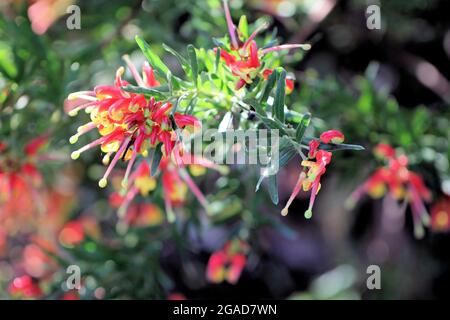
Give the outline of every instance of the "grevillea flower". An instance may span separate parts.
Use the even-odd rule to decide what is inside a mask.
[[[40,35],[45,33],[50,26],[60,17],[65,14],[68,7],[76,1],[72,0],[38,0],[28,7],[28,16],[30,20],[32,25],[32,29],[35,33]]]
[[[234,240],[227,242],[222,249],[213,253],[209,259],[207,269],[207,280],[214,283],[219,283],[226,281],[231,284],[236,284],[239,279],[247,261],[246,255],[247,255],[249,249],[248,244],[238,239],[234,239]]]
[[[326,172],[326,167],[331,161],[332,153],[324,150],[319,150],[320,142],[325,143],[342,143],[344,140],[344,135],[340,132],[336,130],[331,130],[325,132],[320,135],[320,140],[314,139],[309,142],[308,160],[303,160],[301,164],[304,168],[300,173],[298,179],[291,195],[281,213],[284,217],[288,214],[288,210],[294,199],[302,189],[306,192],[311,190],[311,194],[308,208],[303,215],[308,219],[312,217],[312,209],[317,195],[320,190],[321,186],[320,182],[321,178]]]
[[[424,202],[431,200],[431,193],[425,185],[421,177],[408,169],[408,158],[404,155],[396,156],[394,149],[387,144],[381,144],[375,147],[374,152],[377,156],[385,161],[386,165],[379,168],[359,187],[353,192],[347,202],[348,206],[353,207],[365,193],[374,198],[381,198],[388,192],[395,200],[405,200],[410,204],[412,212],[414,225],[414,232],[417,238],[421,238],[424,234],[424,230],[423,226],[429,225],[430,221]]]
[[[442,199],[433,205],[431,209],[431,227],[433,231],[438,232],[446,232],[450,231],[450,197],[446,195],[446,197]]]
[[[48,139],[48,134],[37,137],[30,141],[24,148],[22,154],[18,154],[9,148],[6,143],[2,143],[0,149],[0,223],[4,226],[9,224],[7,220],[17,218],[21,217],[26,218],[36,213],[44,211],[43,204],[43,196],[40,192],[43,178],[36,165],[46,158],[39,153],[47,143]]]
[[[184,204],[188,190],[192,192],[201,205],[208,211],[209,209],[208,201],[191,177],[185,167],[192,167],[195,175],[201,172],[206,168],[213,169],[223,173],[227,172],[226,167],[220,166],[204,158],[193,155],[184,155],[179,145],[175,145],[171,157],[163,156],[160,162],[157,173],[153,178],[150,173],[151,169],[147,161],[142,161],[130,175],[128,184],[125,192],[123,196],[116,192],[110,199],[110,202],[119,208],[119,216],[125,216],[133,199],[139,194],[145,196],[155,188],[157,176],[159,176],[161,180],[165,206],[168,221],[171,222],[175,221],[174,207],[178,207]],[[190,164],[195,162],[195,166]]]
[[[137,227],[150,227],[159,225],[163,222],[164,218],[163,213],[159,207],[153,204],[149,203],[141,203],[135,204],[130,206],[127,211],[125,218],[126,224]]]
[[[98,238],[100,233],[99,227],[95,219],[91,217],[85,216],[71,221],[66,223],[63,227],[59,234],[59,239],[60,243],[67,247],[71,247],[75,246],[84,240],[87,235],[94,238]]]
[[[236,85],[236,89],[240,89],[247,84],[251,84],[257,75],[261,74],[266,80],[273,70],[269,69],[262,70],[262,65],[261,60],[263,56],[270,52],[300,48],[307,50],[310,48],[310,45],[304,44],[287,44],[265,48],[260,50],[257,46],[255,38],[258,34],[268,27],[267,24],[263,24],[252,33],[247,39],[243,39],[237,35],[243,35],[233,23],[228,5],[228,0],[223,0],[224,8],[230,39],[230,44],[229,48],[221,48],[220,53],[222,59],[230,69],[233,75],[240,77]],[[291,92],[293,88],[293,81],[289,79],[286,82],[287,91]]]
[[[323,143],[327,143],[339,144],[343,143],[343,142],[345,138],[343,134],[340,131],[336,130],[330,130],[325,132],[324,132],[320,135],[320,139]]]
[[[158,143],[162,143],[166,155],[170,156],[176,141],[175,125],[181,129],[187,126],[197,127],[201,124],[194,116],[181,114],[177,112],[172,113],[174,124],[171,119],[172,104],[168,102],[158,101],[152,96],[148,101],[144,95],[126,92],[121,88],[129,84],[121,78],[126,69],[120,67],[117,71],[114,86],[96,86],[93,91],[84,91],[70,94],[66,104],[66,109],[71,116],[75,115],[83,109],[90,114],[91,121],[78,128],[77,133],[70,138],[70,143],[76,143],[80,136],[95,128],[102,137],[73,152],[71,157],[76,160],[81,153],[99,145],[105,154],[102,162],[109,165],[104,175],[99,182],[99,187],[105,187],[110,173],[119,160],[128,161],[128,166],[122,183],[127,184],[129,175],[136,159],[139,154],[146,156],[149,148],[155,148]],[[148,88],[158,86],[159,82],[155,78],[153,70],[147,62],[144,63],[142,77],[126,55],[124,58],[134,78],[139,86]],[[115,154],[112,161],[110,157]]]
[[[35,278],[41,278],[46,276],[55,271],[57,266],[54,260],[42,249],[38,245],[34,244],[28,244],[23,251],[22,265],[27,273]],[[54,249],[50,251],[55,252]]]
[[[36,282],[28,275],[22,275],[24,276],[17,277],[13,280],[8,289],[9,294],[15,298],[31,299],[35,299],[39,298],[43,296],[43,292]]]

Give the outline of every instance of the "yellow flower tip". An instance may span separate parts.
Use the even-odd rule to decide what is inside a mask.
[[[125,68],[122,66],[118,68],[116,72],[116,76],[121,77],[125,72]]]
[[[80,157],[80,153],[77,151],[75,151],[71,153],[71,158],[72,160],[76,160]]]
[[[126,213],[126,207],[121,206],[118,210],[117,213],[118,217],[120,218],[124,218]]]
[[[167,219],[169,223],[174,223],[175,221],[175,215],[173,211],[169,209],[167,212]]]
[[[105,166],[109,164],[110,160],[110,159],[109,155],[105,155],[102,160],[103,165],[105,165]]]
[[[72,93],[68,95],[67,99],[69,100],[73,100],[77,99],[77,98],[79,94],[76,92],[77,93]]]
[[[313,210],[309,209],[305,211],[304,216],[306,219],[310,219],[312,216],[312,211]]]
[[[418,225],[414,227],[414,234],[417,239],[421,239],[425,236],[425,232],[423,227],[420,225]]]
[[[227,166],[220,166],[219,168],[219,172],[223,175],[228,175],[230,171],[229,167]]]
[[[310,50],[312,48],[311,44],[303,44],[302,47],[303,50]]]
[[[84,109],[86,114],[88,114],[92,112],[92,110],[96,107],[94,106],[90,106],[88,107],[87,107]]]
[[[103,178],[99,180],[98,184],[100,188],[105,188],[107,185],[107,179]]]
[[[69,140],[70,144],[75,144],[78,140],[78,136],[76,135],[72,135],[74,136],[71,136]]]
[[[288,208],[283,208],[281,211],[281,215],[283,216],[287,216],[288,214]]]
[[[68,115],[71,117],[77,116],[78,112],[78,110],[74,109],[70,111],[69,110]]]
[[[123,179],[121,183],[122,188],[126,189],[128,186],[128,180],[127,179]]]

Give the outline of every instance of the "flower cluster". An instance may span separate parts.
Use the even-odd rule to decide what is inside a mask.
[[[226,281],[231,284],[235,284],[238,281],[247,261],[247,255],[249,248],[248,244],[239,239],[233,239],[225,244],[222,249],[213,253],[209,259],[207,269],[207,278],[210,282],[219,283]]]
[[[150,172],[151,168],[147,161],[143,160],[129,177],[129,182],[128,187],[125,193],[115,192],[110,199],[110,203],[115,207],[119,208],[119,214],[125,216],[140,216],[140,210],[130,205],[133,200],[137,195],[146,196],[157,187],[157,178],[160,177],[164,196],[165,210],[169,222],[175,221],[174,207],[178,207],[184,204],[186,200],[187,191],[190,190],[207,212],[208,210],[208,203],[206,198],[199,188],[192,179],[190,174],[198,175],[202,174],[207,168],[215,170],[225,174],[228,171],[226,167],[217,165],[208,159],[193,155],[186,156],[182,156],[182,151],[179,144],[174,147],[171,157],[163,156],[159,164],[158,171],[154,178]],[[186,169],[186,167],[189,167],[191,174]],[[125,219],[131,221],[129,218]]]
[[[352,207],[365,193],[374,198],[378,198],[382,197],[387,193],[395,199],[407,201],[411,207],[414,225],[414,232],[417,238],[421,238],[424,234],[424,230],[423,226],[429,225],[430,219],[423,201],[431,201],[431,194],[420,176],[408,169],[408,160],[407,156],[403,155],[396,156],[395,150],[390,146],[386,144],[378,144],[374,150],[374,154],[383,160],[386,164],[378,169],[358,188],[351,194],[348,204]]]
[[[321,134],[319,140],[315,139],[312,139],[309,144],[308,160],[303,160],[301,164],[304,168],[301,172],[291,195],[287,203],[280,213],[284,216],[287,216],[289,207],[302,188],[306,192],[311,190],[311,193],[309,205],[304,215],[308,219],[312,217],[312,210],[317,194],[319,191],[321,186],[320,182],[321,178],[326,171],[326,166],[331,162],[332,154],[331,152],[323,150],[319,150],[320,142],[327,144],[331,143],[336,144],[341,144],[344,140],[344,136],[340,131],[334,130],[330,130]]]
[[[306,50],[310,49],[310,45],[306,44],[287,44],[259,49],[255,40],[256,36],[267,28],[268,24],[264,24],[259,27],[246,39],[242,31],[234,25],[228,5],[227,1],[225,0],[224,5],[225,14],[229,32],[230,42],[229,47],[220,47],[220,56],[234,76],[240,77],[236,85],[236,89],[240,89],[246,85],[252,83],[257,76],[261,74],[263,78],[267,80],[270,75],[274,70],[265,68],[261,60],[265,55],[271,52],[283,50],[287,50],[297,48],[302,48]],[[286,79],[286,92],[289,93],[293,91],[294,83],[292,79]],[[215,48],[216,53],[219,48]],[[244,17],[240,19],[246,19]]]
[[[17,154],[11,150],[6,143],[0,143],[0,222],[3,227],[9,223],[6,220],[13,216],[28,216],[42,209],[42,201],[39,189],[42,185],[43,178],[37,167],[38,162],[45,160],[44,156],[40,155],[40,152],[47,143],[48,139],[48,135],[43,135],[30,141],[23,149],[23,154]]]
[[[129,162],[122,182],[126,185],[134,163],[139,154],[146,156],[150,148],[155,148],[160,142],[164,147],[164,152],[169,157],[176,143],[176,128],[182,129],[188,126],[197,127],[201,124],[194,116],[181,114],[176,112],[171,113],[173,107],[170,102],[158,101],[153,97],[147,99],[143,94],[131,93],[122,89],[130,83],[122,79],[125,69],[121,67],[117,70],[114,86],[103,85],[95,87],[93,91],[83,91],[70,94],[67,101],[67,110],[69,115],[73,116],[83,109],[90,114],[91,121],[78,128],[77,133],[70,138],[70,143],[76,143],[79,137],[93,129],[97,130],[102,137],[75,151],[71,155],[73,159],[77,159],[81,153],[99,145],[106,156],[102,159],[105,165],[110,164],[99,183],[100,187],[106,187],[108,177],[119,159]],[[152,67],[145,61],[143,68],[142,77],[126,55],[124,58],[135,80],[140,87],[149,88],[161,85],[155,78]],[[115,154],[112,161],[110,157]]]

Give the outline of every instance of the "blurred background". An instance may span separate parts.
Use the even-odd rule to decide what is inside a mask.
[[[236,166],[225,178],[212,171],[194,180],[215,204],[217,214],[210,222],[197,213],[201,208],[191,196],[185,198],[186,218],[173,226],[164,221],[163,197],[137,200],[130,214],[141,219],[125,233],[118,228],[114,198],[121,180],[106,189],[98,188],[97,182],[104,172],[99,152],[88,152],[76,161],[69,160],[72,147],[67,140],[88,117],[69,118],[64,110],[64,101],[69,93],[111,83],[125,53],[139,66],[144,59],[133,38],[138,35],[145,39],[173,70],[182,71],[175,58],[163,50],[162,42],[181,52],[189,42],[197,47],[214,48],[213,37],[222,37],[227,31],[221,0],[131,0],[125,1],[41,0],[35,1],[5,0],[0,3],[0,178],[15,171],[16,191],[9,194],[3,183],[0,187],[0,298],[90,299],[259,298],[296,299],[424,299],[447,298],[450,291],[450,173],[449,168],[450,104],[450,2],[443,0],[228,0],[235,23],[243,13],[251,23],[265,16],[281,43],[311,43],[313,48],[306,53],[292,53],[284,57],[285,67],[296,80],[294,90],[289,99],[291,110],[313,114],[311,134],[334,128],[343,131],[347,141],[365,146],[365,151],[335,153],[332,164],[323,179],[313,219],[305,220],[303,214],[308,205],[308,197],[299,195],[286,218],[278,214],[294,187],[300,168],[298,158],[294,158],[279,174],[279,206],[272,205],[267,190],[254,191],[257,180],[256,173]],[[350,210],[345,204],[350,194],[368,178],[380,164],[371,151],[380,142],[387,143],[409,158],[409,168],[422,177],[433,198],[425,205],[433,218],[423,239],[415,239],[411,210],[387,196],[377,199],[365,196]],[[245,267],[236,283],[213,281],[207,277],[212,255],[230,242],[246,255]],[[65,287],[66,267],[72,264],[79,265],[82,277],[82,289],[72,291]],[[368,290],[366,284],[368,265],[378,265],[381,269],[381,290]],[[80,7],[81,29],[68,30],[66,8],[73,4]],[[367,8],[374,4],[380,8],[381,28],[372,30],[367,27]],[[31,181],[21,182],[21,175],[32,177]]]

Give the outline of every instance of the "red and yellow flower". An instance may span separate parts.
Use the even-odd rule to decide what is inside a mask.
[[[423,226],[429,226],[430,219],[424,203],[431,200],[431,193],[420,176],[408,169],[408,160],[407,156],[403,155],[396,156],[395,149],[386,144],[380,144],[375,147],[374,152],[377,157],[385,161],[386,165],[379,168],[367,179],[365,183],[354,191],[350,197],[348,203],[352,207],[366,193],[373,198],[380,198],[388,194],[396,200],[405,200],[410,204],[413,216],[415,236],[419,238],[424,236],[424,230]]]
[[[71,157],[76,160],[81,153],[99,145],[106,156],[102,159],[105,165],[110,164],[99,183],[100,187],[106,187],[108,177],[119,159],[129,162],[125,173],[124,182],[126,184],[135,160],[139,154],[146,156],[149,149],[154,147],[159,143],[163,144],[166,155],[170,156],[176,141],[175,128],[197,127],[201,124],[194,116],[181,114],[177,112],[173,112],[173,124],[170,117],[173,106],[170,102],[158,101],[153,97],[147,100],[143,94],[131,93],[123,90],[129,83],[121,78],[125,70],[122,66],[116,73],[116,78],[113,86],[96,86],[93,91],[84,91],[70,94],[66,104],[66,111],[73,116],[83,109],[90,114],[91,121],[77,129],[77,133],[70,138],[70,143],[76,143],[80,136],[95,128],[102,137],[73,152]],[[142,77],[126,55],[125,60],[138,85],[147,88],[159,86],[159,82],[155,78],[153,70],[147,62],[144,63]]]
[[[308,208],[304,214],[307,219],[312,218],[312,209],[317,195],[320,190],[321,186],[320,182],[321,178],[326,172],[326,166],[331,162],[332,154],[331,152],[323,150],[319,150],[320,143],[334,143],[336,144],[344,142],[344,136],[340,131],[334,130],[323,132],[319,139],[312,139],[309,144],[308,160],[303,160],[301,164],[304,168],[301,172],[291,195],[281,213],[284,217],[288,214],[288,210],[293,201],[302,189],[306,192],[311,191],[311,194]]]
[[[0,224],[7,229],[18,227],[18,219],[27,219],[39,212],[44,212],[44,196],[41,192],[43,178],[36,165],[46,158],[41,152],[48,140],[48,135],[46,134],[32,140],[23,148],[22,154],[18,154],[5,143],[0,143]]]
[[[207,267],[207,274],[206,274],[208,281],[215,283],[219,283],[226,281],[231,284],[236,284],[239,279],[247,261],[247,254],[249,249],[248,244],[243,241],[238,239],[234,239],[226,243],[222,249],[213,253],[209,259]]]
[[[221,48],[220,55],[222,59],[228,67],[234,76],[240,77],[236,85],[236,89],[240,89],[247,84],[251,84],[257,75],[261,74],[264,79],[267,79],[274,70],[262,68],[261,59],[268,53],[276,51],[298,48],[309,49],[311,45],[299,44],[286,44],[262,49],[258,49],[255,39],[258,34],[267,28],[267,24],[263,24],[252,33],[246,40],[239,36],[243,34],[233,23],[227,1],[223,0],[224,8],[230,39],[230,44],[229,48]],[[287,79],[286,82],[287,93],[292,92],[294,84],[292,79]]]

